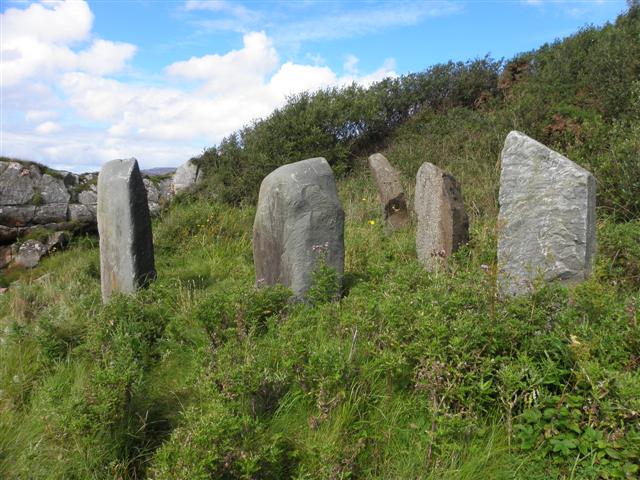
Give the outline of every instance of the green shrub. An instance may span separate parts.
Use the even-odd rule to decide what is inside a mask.
[[[289,442],[280,436],[268,433],[249,417],[236,415],[221,401],[215,399],[197,408],[192,408],[185,412],[183,426],[176,430],[169,441],[162,446],[155,456],[149,478],[161,479],[172,478],[187,478],[197,480],[207,480],[211,478],[230,479],[240,478],[255,479],[290,478],[295,466],[295,462],[291,455]]]

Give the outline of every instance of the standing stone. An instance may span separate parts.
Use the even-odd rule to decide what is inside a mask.
[[[104,164],[98,178],[98,208],[97,212],[100,243],[101,283],[103,302],[108,302],[111,295],[118,292],[132,293],[155,278],[154,258],[150,217],[146,192],[136,159],[132,158],[127,160],[114,160]]]
[[[377,153],[370,156],[368,160],[370,169],[377,184],[380,202],[381,202],[385,221],[388,228],[393,231],[403,227],[409,222],[409,216],[404,192],[397,173],[392,167],[386,158],[381,153]]]
[[[500,207],[498,226],[498,284],[501,295],[519,295],[530,293],[535,280],[577,282],[585,279],[590,273],[595,250],[595,221],[596,185],[594,177],[587,171],[563,156],[520,132],[512,131],[507,137],[503,148],[499,199]]]
[[[193,187],[200,181],[202,177],[199,165],[192,159],[191,159],[178,167],[173,177],[173,183],[174,193],[178,193],[189,190]]]
[[[463,205],[460,187],[455,178],[431,163],[425,162],[420,168],[417,174],[414,207],[417,218],[417,230],[416,243],[418,259],[429,271],[437,270],[447,257],[468,241],[469,222]]]
[[[330,166],[324,158],[312,158],[280,167],[267,176],[261,184],[257,209],[253,230],[253,247],[257,286],[281,284],[291,289],[298,300],[311,288],[312,274],[322,257],[330,267],[337,271],[341,280],[344,269],[344,213],[337,195],[335,180]]]

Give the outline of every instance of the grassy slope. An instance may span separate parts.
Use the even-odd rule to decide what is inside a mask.
[[[49,259],[1,299],[2,345],[0,352],[0,471],[4,478],[284,478],[594,478],[603,473],[637,471],[640,398],[638,308],[640,297],[637,286],[622,285],[609,256],[601,254],[594,278],[576,289],[545,287],[530,299],[499,302],[495,300],[493,213],[475,214],[484,194],[470,182],[466,194],[474,218],[470,245],[452,259],[448,272],[428,274],[415,262],[414,229],[387,238],[382,229],[373,184],[363,172],[340,183],[340,192],[347,215],[346,297],[339,303],[325,302],[319,290],[315,306],[287,306],[281,289],[254,292],[250,234],[253,210],[198,203],[176,205],[155,227],[159,282],[134,299],[122,299],[105,308],[100,304],[97,249],[89,240]],[[597,233],[606,253],[614,241],[630,252],[640,232],[638,222],[619,225],[601,221]],[[425,154],[403,140],[416,134],[414,127],[402,132],[388,156]],[[52,274],[41,281],[32,280],[47,272]],[[495,170],[492,156],[486,171]]]
[[[21,286],[0,297],[0,479],[151,478],[633,478],[638,475],[640,452],[640,334],[638,323],[640,300],[640,221],[614,222],[605,208],[599,210],[597,265],[592,279],[577,287],[544,286],[530,298],[499,302],[495,295],[495,223],[500,151],[506,132],[516,127],[539,138],[548,119],[536,109],[536,84],[512,93],[518,99],[508,102],[495,99],[477,109],[453,108],[436,114],[425,111],[395,131],[384,154],[402,171],[410,199],[414,175],[423,160],[434,162],[459,177],[472,222],[470,244],[452,258],[446,272],[426,274],[415,260],[414,227],[390,237],[384,234],[374,186],[359,157],[352,174],[338,183],[346,215],[346,296],[338,303],[327,302],[331,274],[319,274],[313,305],[288,305],[283,289],[254,290],[251,242],[252,207],[233,208],[215,202],[185,201],[175,204],[154,226],[159,281],[133,298],[121,298],[106,307],[100,303],[98,257],[95,239],[77,239],[73,248],[47,259],[36,270],[19,273]],[[564,114],[583,123],[550,136],[554,146],[586,165],[596,155],[613,174],[600,179],[603,188],[612,188],[617,203],[633,205],[633,177],[616,167],[617,152],[638,152],[639,116],[612,124],[580,112]],[[545,96],[558,91],[546,84]]]

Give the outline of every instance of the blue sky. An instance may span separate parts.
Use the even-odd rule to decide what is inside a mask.
[[[77,171],[97,170],[108,159],[136,156],[144,168],[178,165],[253,119],[265,117],[291,93],[356,82],[366,85],[383,78],[422,70],[436,63],[480,57],[508,58],[570,34],[587,24],[602,25],[626,9],[626,1],[423,1],[419,2],[361,1],[353,2],[308,0],[276,2],[205,0],[155,1],[75,0],[36,2],[1,0],[1,89],[2,97],[0,155],[37,160],[54,167]]]

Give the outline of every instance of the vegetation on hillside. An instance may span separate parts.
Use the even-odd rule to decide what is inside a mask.
[[[77,238],[72,249],[48,258],[34,270],[23,272],[0,299],[0,477],[10,479],[412,478],[457,479],[637,478],[640,473],[640,164],[640,10],[633,8],[613,25],[590,29],[504,63],[487,59],[434,67],[427,72],[384,82],[367,90],[356,87],[297,96],[270,117],[243,130],[201,156],[208,178],[196,196],[179,198],[153,225],[158,281],[132,297],[119,297],[105,307],[100,301],[98,245],[94,238]],[[580,286],[541,285],[530,298],[498,300],[495,290],[495,228],[500,150],[507,132],[515,127],[551,146],[595,172],[599,179],[598,254],[593,276]],[[340,302],[331,301],[333,272],[320,270],[308,304],[290,304],[286,288],[255,289],[251,247],[252,202],[261,178],[278,164],[323,154],[340,175],[339,194],[346,212],[345,292]],[[416,261],[414,227],[389,237],[385,234],[375,188],[364,167],[367,154],[384,147],[384,154],[401,170],[410,199],[416,170],[426,160],[454,173],[461,182],[472,225],[469,244],[451,258],[445,271],[427,274]]]
[[[209,180],[202,187],[206,195],[214,194],[226,202],[254,201],[262,178],[277,166],[310,157],[324,156],[338,174],[344,175],[361,165],[364,157],[377,149],[392,145],[397,127],[409,121],[421,123],[415,134],[433,136],[444,147],[395,163],[409,176],[413,176],[420,162],[428,160],[434,163],[463,161],[465,167],[476,168],[475,163],[495,163],[502,143],[509,130],[518,129],[568,156],[592,171],[599,180],[599,204],[621,219],[637,218],[640,214],[640,134],[640,6],[631,2],[629,12],[603,28],[587,27],[571,37],[518,56],[507,62],[488,58],[437,65],[423,72],[385,80],[367,88],[355,85],[292,96],[284,107],[224,139],[218,146],[206,150],[199,159]],[[456,131],[474,128],[480,121],[494,133],[490,142],[482,130],[470,138]],[[467,157],[460,161],[461,152]]]

